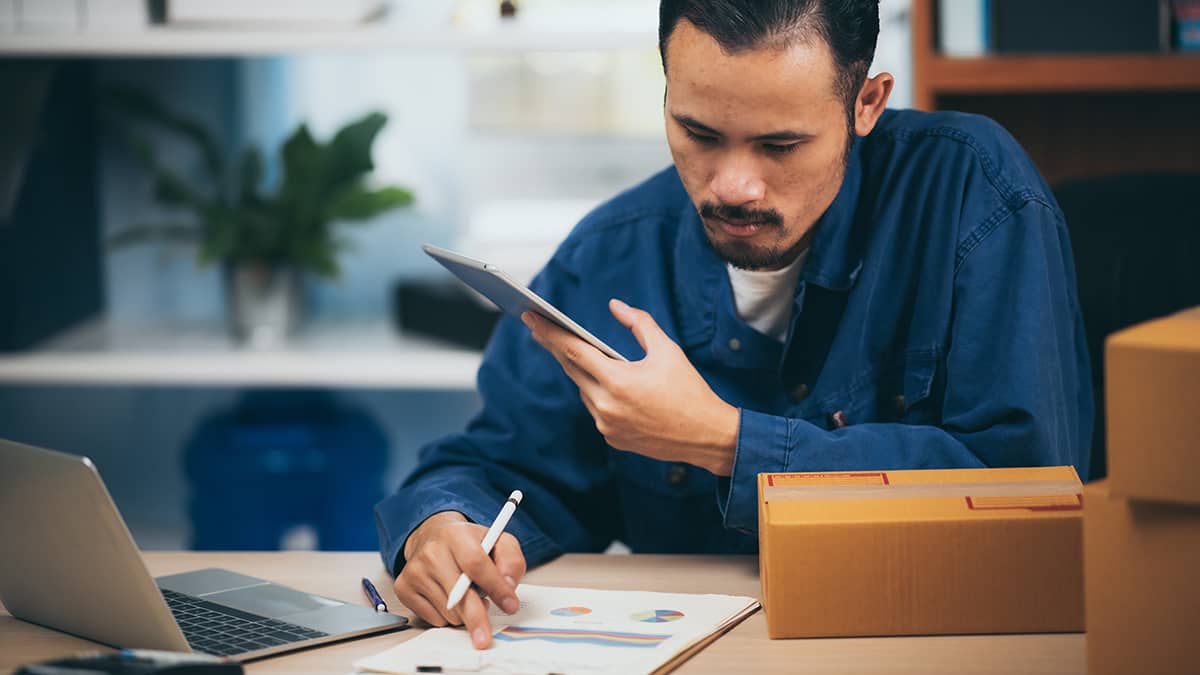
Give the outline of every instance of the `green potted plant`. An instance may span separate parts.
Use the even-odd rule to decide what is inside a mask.
[[[400,186],[369,187],[366,179],[374,167],[371,158],[372,144],[388,118],[375,111],[340,128],[328,142],[318,141],[302,123],[281,146],[281,179],[270,193],[263,189],[263,155],[258,147],[246,147],[235,162],[202,124],[170,110],[155,98],[135,89],[115,87],[106,90],[106,99],[129,120],[149,124],[192,143],[200,155],[204,176],[192,181],[162,162],[147,138],[125,127],[130,146],[138,159],[153,174],[155,202],[192,214],[190,221],[178,224],[138,224],[121,229],[108,240],[114,247],[152,240],[187,240],[198,244],[197,264],[222,264],[229,328],[236,339],[260,344],[276,342],[295,331],[302,314],[302,283],[305,275],[328,278],[339,276],[338,254],[347,246],[338,236],[341,224],[367,221],[386,211],[413,203],[413,192]]]

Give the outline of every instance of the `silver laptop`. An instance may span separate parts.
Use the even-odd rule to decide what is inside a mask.
[[[262,579],[213,568],[153,579],[95,467],[88,459],[0,440],[0,597],[0,602],[17,618],[118,647],[208,653],[242,661],[327,642],[398,629],[407,625],[405,617],[376,612],[373,608],[310,594]]]

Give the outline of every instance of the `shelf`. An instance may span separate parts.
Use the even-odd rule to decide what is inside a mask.
[[[1200,90],[1200,54],[1122,54],[1118,55],[1023,55],[958,58],[935,56],[929,58],[922,73],[922,84],[932,95],[985,93],[990,94],[1043,92],[1077,93],[1082,92],[1113,92],[1188,91]]]
[[[387,26],[366,26],[322,30],[304,29],[251,30],[156,27],[129,33],[72,32],[52,33],[0,33],[0,56],[41,57],[143,57],[262,56],[314,51],[386,49],[441,49],[479,51],[569,51],[657,48],[657,37],[653,30],[588,30],[584,28],[559,30],[514,26],[485,29],[404,30]]]
[[[117,323],[99,319],[82,324],[32,350],[0,355],[0,384],[49,385],[105,385],[352,388],[394,389],[473,390],[481,353],[414,336],[400,335],[385,322],[313,322],[284,347],[263,350],[234,346],[219,325],[176,326]]]

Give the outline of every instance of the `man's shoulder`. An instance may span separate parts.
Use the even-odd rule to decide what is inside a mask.
[[[557,258],[573,257],[590,252],[599,244],[610,250],[616,249],[620,240],[641,239],[649,243],[668,233],[663,230],[676,228],[680,217],[690,202],[674,166],[670,166],[594,208],[576,225],[560,247]]]
[[[949,111],[927,112],[912,110],[888,110],[868,139],[868,144],[883,145],[900,152],[888,152],[888,156],[922,164],[925,170],[962,169],[965,163],[978,168],[978,176],[1005,201],[1017,203],[1032,198],[1048,199],[1050,191],[1034,164],[1017,140],[1003,126],[983,115]]]

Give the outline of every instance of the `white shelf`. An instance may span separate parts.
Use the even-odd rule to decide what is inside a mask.
[[[384,321],[365,323],[312,323],[284,347],[268,349],[245,348],[234,345],[219,325],[185,327],[112,323],[101,319],[81,324],[34,350],[0,355],[0,384],[198,386],[472,390],[482,354],[416,336],[400,335]]]
[[[386,26],[370,26],[326,29],[220,29],[152,27],[140,31],[124,33],[84,32],[0,33],[0,56],[88,57],[259,56],[311,51],[382,49],[439,49],[497,51],[564,51],[657,48],[657,37],[653,30],[551,30],[513,26],[484,29],[405,30]]]

